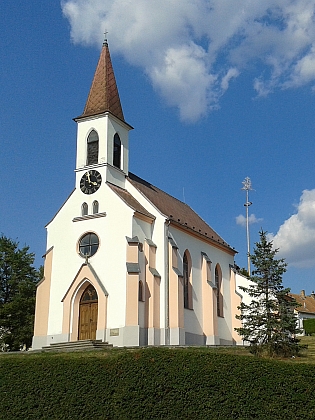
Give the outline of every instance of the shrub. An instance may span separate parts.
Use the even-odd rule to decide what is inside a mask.
[[[109,352],[58,354],[4,355],[0,356],[0,419],[75,419],[120,419],[124,420],[141,419],[177,419],[278,419],[315,418],[315,370],[308,365],[227,354],[219,350],[192,348],[179,349],[157,348],[126,350],[114,349]]]
[[[304,319],[303,322],[303,326],[306,335],[311,335],[315,333],[315,319]]]

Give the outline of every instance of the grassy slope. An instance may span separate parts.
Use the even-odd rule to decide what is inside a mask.
[[[180,349],[155,348],[131,350],[116,349],[104,352],[20,355],[8,355],[0,357],[0,419],[203,419],[315,419],[315,366],[304,358],[291,360],[287,362],[258,359],[248,355],[247,350],[234,348],[229,350],[223,349],[190,348]]]

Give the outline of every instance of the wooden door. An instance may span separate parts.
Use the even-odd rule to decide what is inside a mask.
[[[98,308],[97,295],[95,289],[90,285],[84,292],[80,301],[79,316],[79,331],[78,336],[79,340],[92,340],[96,339],[97,322],[98,312]]]

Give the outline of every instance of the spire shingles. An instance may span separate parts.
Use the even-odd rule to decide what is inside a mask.
[[[125,122],[121,104],[117,87],[109,50],[107,42],[104,42],[98,64],[94,76],[83,114],[78,118],[101,114],[108,112]]]

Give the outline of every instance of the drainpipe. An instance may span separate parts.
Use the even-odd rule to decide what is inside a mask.
[[[167,219],[165,225],[165,345],[169,345],[170,343],[170,339],[169,318],[169,238],[168,240],[169,233],[169,229],[170,221],[171,220]]]

